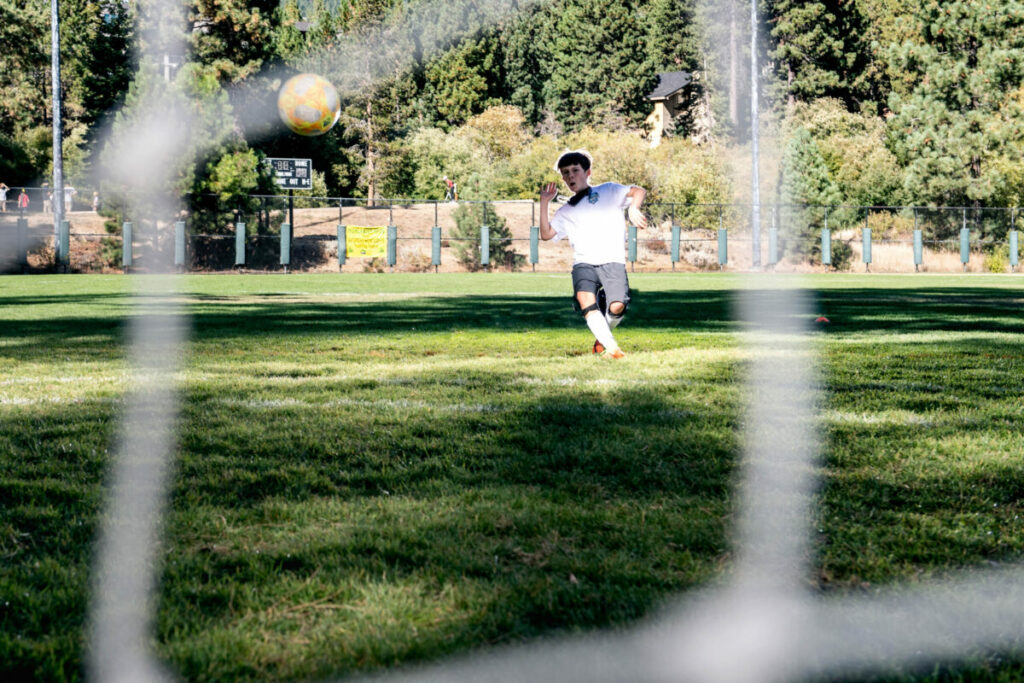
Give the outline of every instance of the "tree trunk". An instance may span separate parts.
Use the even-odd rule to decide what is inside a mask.
[[[976,38],[972,36],[969,40],[968,53],[968,68],[969,72],[977,69],[978,63],[977,55],[978,47],[978,42]],[[971,179],[980,179],[981,175],[981,156],[976,153],[971,155],[970,168],[969,166]],[[969,107],[971,112],[977,111],[980,105],[977,94],[972,91],[971,98]],[[981,209],[981,204],[980,199],[976,198],[973,203],[976,210]],[[972,128],[979,128],[978,123],[973,123]]]
[[[372,117],[372,100],[368,99],[366,105],[366,125],[367,125],[365,154],[366,158],[367,186],[367,207],[374,206],[376,191],[375,147],[374,140],[374,131]]]
[[[736,8],[735,0],[730,0],[729,9],[729,68],[730,72],[728,96],[729,100],[729,118],[733,126],[739,126],[739,65]]]

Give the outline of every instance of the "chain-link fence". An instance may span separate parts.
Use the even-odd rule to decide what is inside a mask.
[[[0,213],[0,259],[5,272],[71,271],[76,272],[149,271],[173,266],[180,271],[246,271],[440,272],[490,270],[567,271],[573,261],[569,244],[539,240],[539,204],[533,200],[454,201],[253,195],[227,203],[214,196],[200,197],[191,210],[172,217],[134,217],[73,200],[64,225],[55,228],[49,207],[34,201],[20,209],[9,200],[6,213]],[[1018,264],[1017,209],[998,208],[762,205],[756,213],[758,230],[752,230],[754,212],[750,205],[648,203],[644,208],[650,222],[646,230],[627,226],[625,252],[632,271],[775,270],[824,270],[890,272],[1016,272]],[[379,242],[374,249],[353,250],[351,235],[364,228],[379,228]],[[45,197],[47,188],[25,188],[28,196]]]

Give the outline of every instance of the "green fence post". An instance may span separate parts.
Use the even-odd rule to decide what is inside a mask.
[[[185,243],[185,221],[175,221],[175,249],[174,264],[180,271],[184,269],[186,252]]]
[[[397,261],[397,225],[389,225],[387,228],[387,265],[393,269]]]
[[[681,233],[681,226],[674,225],[672,226],[671,249],[671,258],[673,271],[675,268],[675,264],[680,261]]]
[[[287,273],[290,265],[292,230],[292,225],[287,222],[281,224],[280,237],[280,263],[284,268]]]
[[[727,230],[721,227],[718,231],[718,261],[721,271],[728,262],[727,233]]]
[[[1015,272],[1019,263],[1018,240],[1018,233],[1015,229],[1008,232],[1008,241],[1009,261],[1011,269],[1011,272]]]
[[[70,223],[66,220],[60,221],[58,255],[58,261],[65,273],[69,271],[70,257]]]
[[[436,225],[432,227],[432,256],[431,261],[436,273],[441,262],[441,251],[442,247],[441,243],[442,239],[442,231],[441,227]]]
[[[540,230],[539,226],[531,226],[530,231],[530,262],[534,271],[539,261],[539,234]]]
[[[489,227],[486,225],[482,225],[480,229],[480,262],[482,266],[489,266]]]
[[[16,218],[17,242],[17,251],[20,265],[24,268],[28,266],[28,252],[29,248],[28,239],[28,223],[27,219],[23,217]]]
[[[245,247],[246,245],[246,231],[244,223],[236,223],[235,228],[235,257],[234,266],[244,266],[246,261]]]
[[[1015,272],[1018,264],[1018,242],[1017,233],[1015,225],[1017,210],[1018,209],[1014,208],[1011,211],[1011,223],[1009,235],[1009,255],[1011,268],[1011,272]]]
[[[628,225],[628,259],[632,268],[637,259],[637,227],[633,225]]]
[[[821,264],[826,266],[831,265],[831,236],[829,228],[821,228]]]
[[[970,253],[969,235],[970,231],[965,227],[960,230],[960,259],[963,265],[964,272],[967,272],[967,265],[969,261]]]
[[[122,267],[126,273],[133,264],[133,227],[131,222],[124,222],[122,228]]]
[[[923,262],[923,235],[921,229],[915,229],[913,232],[913,256],[915,268],[915,272],[918,272],[920,266]]]
[[[869,271],[872,259],[871,256],[871,229],[866,227],[862,229],[862,248],[863,250],[862,259],[865,265],[865,270]]]
[[[338,223],[337,228],[337,253],[339,272],[347,262],[347,226]]]

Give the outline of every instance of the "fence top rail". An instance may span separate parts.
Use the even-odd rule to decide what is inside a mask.
[[[426,204],[443,204],[447,203],[460,204],[499,203],[504,204],[516,203],[520,204],[524,203],[528,204],[536,201],[531,199],[460,199],[456,201],[451,200],[428,198],[376,198],[372,199],[363,197],[340,197],[312,195],[295,195],[292,199],[313,200],[320,200],[336,204],[345,202],[358,203],[372,202],[389,205]],[[250,194],[246,197],[261,199],[277,199],[288,200],[290,195],[270,194]],[[217,197],[216,194],[208,193],[202,196]]]
[[[919,212],[952,211],[973,213],[982,212],[1019,212],[1020,206],[953,206],[905,205],[863,205],[835,204],[831,205],[813,204],[761,202],[757,207],[771,209],[811,209],[877,211],[912,211]],[[399,206],[413,204],[443,204],[447,203],[466,204],[525,204],[536,203],[536,199],[460,199],[456,201],[432,198],[399,197],[385,198],[347,197],[303,194],[291,196],[305,201],[317,200],[343,206],[346,202],[355,205],[369,202],[389,206]],[[679,207],[695,209],[704,208],[720,210],[729,209],[752,209],[755,205],[751,203],[736,202],[692,203],[657,201],[649,201],[644,204],[649,207]],[[245,197],[256,199],[272,199],[289,200],[289,194],[250,194]],[[23,185],[14,189],[18,191],[52,191],[52,187]],[[217,193],[203,193],[203,197],[218,198]],[[11,193],[7,202],[12,203]]]

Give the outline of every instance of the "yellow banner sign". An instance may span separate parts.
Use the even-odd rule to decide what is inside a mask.
[[[386,257],[387,230],[386,226],[346,226],[346,257],[353,258],[364,258]]]

